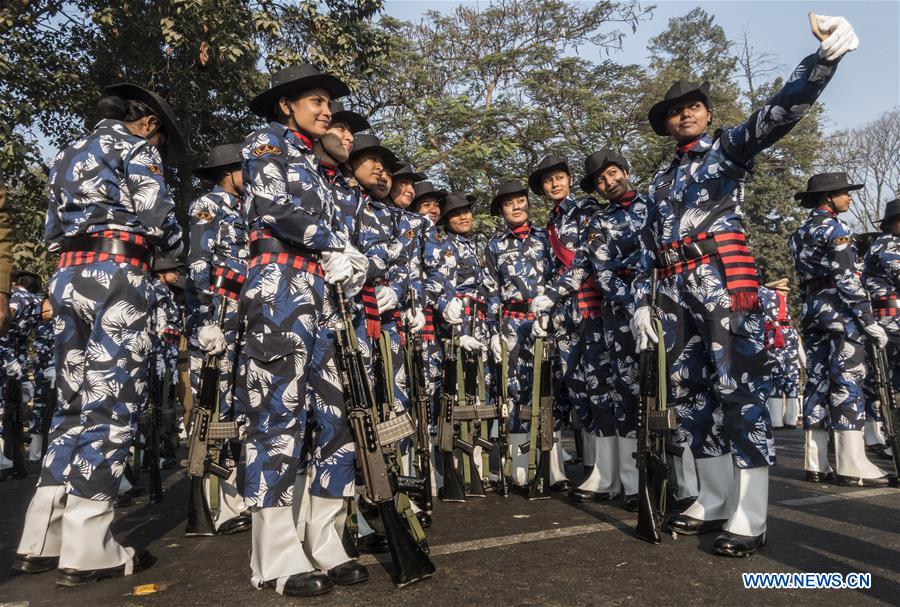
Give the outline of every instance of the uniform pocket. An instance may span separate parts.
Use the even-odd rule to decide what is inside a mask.
[[[764,326],[763,316],[761,313],[745,312],[732,312],[729,316],[729,329],[731,334],[749,338],[762,342]]]
[[[244,351],[248,357],[260,363],[269,364],[284,358],[293,353],[298,347],[291,338],[293,334],[285,332],[277,332],[273,333],[253,333],[247,335],[244,346]]]

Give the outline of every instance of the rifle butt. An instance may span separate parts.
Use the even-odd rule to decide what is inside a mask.
[[[207,503],[203,481],[203,477],[190,477],[191,484],[188,503],[187,521],[185,529],[185,536],[191,537],[202,536],[214,536],[216,533],[215,526]]]
[[[393,565],[392,580],[396,588],[401,588],[430,577],[434,573],[435,569],[425,549],[410,534],[396,509],[393,500],[387,500],[378,504],[378,510],[388,544]]]
[[[445,502],[466,502],[466,495],[463,486],[453,462],[453,452],[449,451],[442,451],[442,466],[443,486],[441,496],[441,500]]]
[[[551,483],[550,478],[549,452],[542,450],[534,477],[528,488],[528,500],[550,499],[550,487]]]

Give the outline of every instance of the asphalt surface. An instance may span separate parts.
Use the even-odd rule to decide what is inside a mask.
[[[460,504],[436,503],[433,526],[427,532],[437,573],[430,579],[395,591],[385,564],[365,555],[370,581],[311,599],[288,599],[268,590],[257,591],[249,585],[250,533],[214,538],[184,538],[183,533],[188,481],[181,470],[167,471],[165,501],[150,505],[144,495],[118,513],[113,530],[124,545],[147,546],[160,560],[150,569],[130,577],[103,581],[79,588],[56,588],[53,573],[18,575],[10,567],[35,479],[0,482],[0,607],[57,605],[96,606],[329,605],[518,605],[709,605],[711,601],[724,605],[900,605],[900,489],[844,488],[805,482],[802,470],[802,431],[777,431],[778,465],[771,470],[768,547],[749,559],[729,559],[712,555],[713,536],[665,538],[655,547],[631,536],[635,516],[622,510],[620,501],[575,506],[559,495],[550,500],[531,502],[517,496],[493,496]],[[870,590],[745,590],[741,572],[871,572],[872,584]],[[159,584],[156,594],[132,596],[135,585]],[[569,467],[569,476],[578,479],[582,468]],[[890,462],[877,460],[886,469]]]

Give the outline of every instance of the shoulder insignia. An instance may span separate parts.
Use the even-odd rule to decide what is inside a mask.
[[[595,232],[591,232],[588,236],[588,241],[592,241],[597,238],[598,234]]]
[[[201,210],[193,214],[194,219],[201,222],[211,222],[214,218],[214,214],[205,210]]]
[[[414,231],[411,229],[409,229],[405,232],[404,236],[408,239],[412,239],[414,236]]]
[[[834,239],[833,243],[837,246],[845,245],[850,243],[851,241],[851,237],[847,236],[842,236]]]
[[[446,233],[442,232],[438,232],[436,238],[440,241],[444,240],[447,238]]]
[[[259,157],[266,154],[270,154],[278,156],[282,154],[282,150],[274,145],[269,144],[266,144],[255,147],[252,152],[254,156]]]
[[[447,249],[444,254],[446,258],[447,257],[451,257],[453,256],[453,252],[449,249]]]
[[[153,164],[149,164],[147,168],[151,173],[155,175],[159,175],[162,173],[161,168],[157,165]]]

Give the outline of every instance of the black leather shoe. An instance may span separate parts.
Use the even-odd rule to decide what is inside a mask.
[[[12,568],[17,571],[24,573],[40,573],[56,569],[58,565],[59,556],[40,556],[20,554],[16,553],[14,559]]]
[[[834,471],[826,472],[806,471],[806,481],[813,483],[818,483],[835,482],[835,475]]]
[[[248,514],[241,514],[223,523],[219,527],[216,532],[216,535],[228,535],[243,532],[249,530],[252,525],[252,517]]]
[[[888,451],[889,448],[884,444],[876,444],[872,445],[867,445],[865,448],[866,453],[868,453],[880,458],[889,460],[892,459],[892,455]]]
[[[756,536],[747,536],[735,534],[727,531],[717,537],[714,544],[714,552],[720,555],[734,557],[745,557],[753,555],[760,549],[766,545],[766,533]]]
[[[679,514],[670,518],[668,522],[668,527],[675,532],[684,535],[699,535],[721,530],[728,519],[707,520],[709,521],[697,519],[683,514]]]
[[[576,503],[582,503],[597,502],[610,499],[609,493],[603,492],[603,493],[584,490],[576,488],[569,493],[569,500]]]
[[[334,584],[331,580],[328,575],[314,571],[289,576],[285,583],[281,593],[283,596],[296,597],[309,597],[323,594],[329,592],[334,588]],[[277,580],[266,581],[266,585],[272,588],[277,588]]]
[[[568,491],[572,489],[572,485],[570,481],[566,479],[566,480],[557,481],[550,486],[550,490],[556,492],[563,492]]]
[[[56,581],[57,586],[74,587],[105,579],[125,576],[125,564],[116,567],[94,570],[80,570],[67,568],[59,569]],[[132,559],[133,565],[132,574],[148,569],[157,559],[146,549],[141,548],[136,550]]]
[[[346,586],[366,581],[369,577],[366,567],[353,559],[333,568],[327,572],[327,577],[336,585]]]
[[[430,514],[424,511],[421,511],[416,514],[416,518],[418,519],[421,526],[424,529],[431,527],[432,523],[432,518]]]
[[[360,553],[381,554],[389,552],[390,548],[384,535],[377,533],[361,536],[357,540],[357,547]]]
[[[623,506],[626,511],[631,512],[637,512],[639,505],[639,498],[638,494],[634,494],[630,495],[626,495],[625,497]]]
[[[875,478],[860,478],[848,476],[837,475],[836,479],[837,485],[848,487],[884,487],[891,486],[896,483],[896,478],[892,475],[887,475]]]

